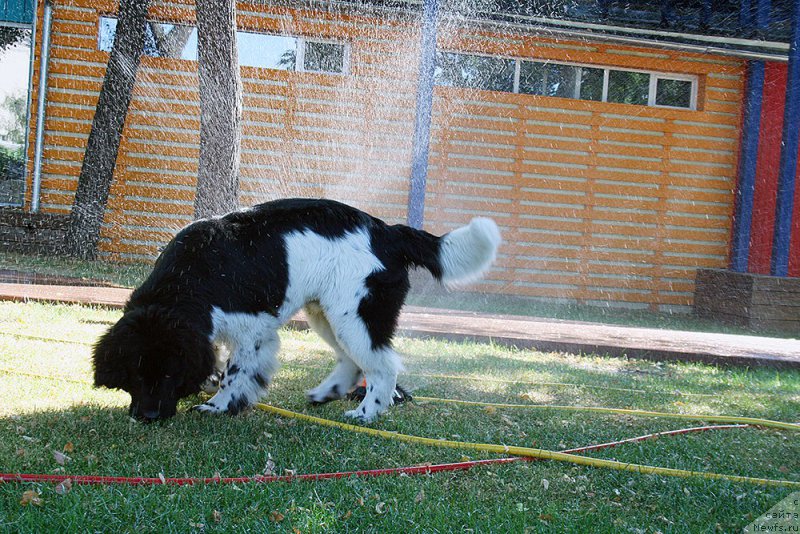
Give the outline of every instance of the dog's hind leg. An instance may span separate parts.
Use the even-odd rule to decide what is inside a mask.
[[[265,328],[263,324],[244,324],[232,336],[228,336],[225,341],[232,351],[219,383],[219,389],[213,397],[204,403],[193,408],[203,412],[236,414],[255,403],[263,396],[278,367],[277,354],[280,344],[277,333],[274,328],[269,327]]]
[[[362,369],[367,384],[365,397],[356,409],[345,412],[345,416],[367,422],[374,420],[377,416],[386,411],[394,402],[393,397],[398,373],[402,368],[400,357],[391,347],[382,347],[352,354],[354,359]]]
[[[219,390],[220,382],[224,372],[227,361],[230,355],[226,347],[219,344],[214,344],[214,349],[216,356],[216,358],[214,370],[210,376],[202,383],[200,387],[203,392],[209,394],[214,394]]]
[[[356,310],[351,313],[327,314],[329,318],[338,342],[349,355],[351,360],[362,371],[367,383],[366,394],[363,400],[357,408],[346,412],[346,416],[368,422],[387,410],[393,403],[393,393],[395,389],[398,372],[402,369],[400,358],[389,343],[374,343],[369,329]]]
[[[315,404],[320,404],[341,398],[355,385],[362,372],[338,342],[329,322],[318,304],[314,303],[306,306],[305,311],[309,326],[327,343],[334,349],[337,360],[336,366],[326,379],[316,387],[310,390],[306,394],[309,401]]]

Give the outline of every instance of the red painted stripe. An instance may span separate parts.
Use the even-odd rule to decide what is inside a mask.
[[[761,123],[761,133],[759,143],[751,234],[749,272],[761,274],[769,274],[774,226],[781,143],[787,72],[787,65],[768,61],[765,66],[765,76]]]
[[[765,77],[756,178],[750,248],[749,272],[770,275],[770,265],[774,227],[778,177],[780,161],[786,85],[788,68],[786,64],[767,62],[765,66]],[[798,158],[794,200],[792,230],[790,245],[789,276],[800,277],[800,158]]]

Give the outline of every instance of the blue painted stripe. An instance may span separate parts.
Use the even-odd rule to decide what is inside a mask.
[[[423,11],[423,18],[420,60],[420,69],[417,95],[415,125],[412,154],[412,162],[408,209],[408,224],[415,228],[421,228],[423,223],[426,185],[430,147],[430,126],[431,122],[436,58],[436,41],[439,0],[425,0]]]
[[[782,139],[782,144],[779,173],[776,211],[771,266],[771,275],[784,277],[788,275],[792,219],[799,147],[800,143],[800,128],[798,128],[798,119],[800,115],[800,1],[794,0],[791,42],[790,47]]]
[[[747,272],[748,268],[753,208],[762,106],[765,69],[764,61],[750,61],[748,70],[742,138],[742,144],[739,162],[739,181],[736,200],[732,249],[731,254],[731,270],[738,272]]]

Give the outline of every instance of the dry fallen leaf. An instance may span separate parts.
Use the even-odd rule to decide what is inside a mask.
[[[282,522],[285,518],[283,514],[276,510],[273,510],[269,515],[269,520],[274,523],[278,523]]]
[[[72,488],[72,483],[71,479],[65,479],[56,486],[55,489],[56,494],[60,495],[64,495],[70,492]]]
[[[296,470],[286,468],[283,472],[284,476],[292,477],[296,475]]]
[[[70,441],[64,445],[63,450],[64,453],[70,453],[74,452],[74,444]]]
[[[340,518],[341,520],[345,520],[349,519],[352,515],[352,511],[351,510],[347,510]]]
[[[20,504],[23,506],[33,505],[38,506],[42,506],[43,502],[38,491],[32,490],[23,492]]]
[[[216,523],[220,523],[222,519],[221,513],[217,510],[213,510],[212,515],[212,520]]]
[[[497,408],[493,406],[485,406],[483,409],[484,412],[488,414],[494,414],[497,412]]]
[[[52,451],[54,459],[59,465],[63,465],[68,462],[71,461],[71,458],[65,454],[59,451]]]
[[[274,462],[271,458],[269,458],[266,463],[263,473],[264,476],[273,476],[277,473],[275,473],[275,468],[276,466]]]

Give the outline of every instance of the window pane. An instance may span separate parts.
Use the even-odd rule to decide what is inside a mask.
[[[514,60],[491,57],[449,53],[437,53],[437,64],[435,74],[435,82],[440,85],[499,91],[512,92],[515,66]]]
[[[146,29],[144,48],[144,55],[152,57],[161,57],[190,60],[197,61],[197,32],[195,27],[186,25],[171,24],[148,21]],[[101,17],[99,25],[98,50],[108,52],[112,50],[118,19],[111,17]]]
[[[576,98],[576,91],[577,75],[581,67],[563,64],[522,61],[520,68],[520,93],[569,98]],[[602,79],[601,81],[601,92],[602,90]]]
[[[661,79],[657,79],[656,94],[655,104],[661,106],[668,106],[684,108],[691,108],[692,82],[687,80]]]
[[[237,42],[240,66],[248,66],[292,71],[296,70],[297,44],[297,39],[292,37],[238,31],[237,36]]]
[[[604,69],[581,67],[581,75],[580,98],[587,100],[602,101],[603,91]]]
[[[648,104],[650,74],[637,72],[610,70],[609,75],[608,102],[644,105]]]
[[[26,119],[28,96],[28,78],[31,50],[31,29],[0,26],[3,40],[6,45],[0,49],[0,71],[3,75],[0,79],[0,204],[20,205],[23,199],[25,166],[24,147],[27,130]]]
[[[521,61],[520,70],[519,92],[524,94],[545,95],[546,64],[539,62]]]
[[[545,94],[548,96],[567,98],[575,98],[575,86],[577,78],[578,67],[570,65],[555,64],[551,64],[546,65]]]
[[[116,18],[106,17],[100,17],[99,26],[98,47],[99,51],[110,52],[112,48],[116,30],[117,20]]]
[[[305,43],[304,70],[318,72],[344,73],[344,45],[340,44],[308,41]]]
[[[147,25],[144,54],[148,56],[190,60],[197,61],[197,29],[193,26],[152,22]]]

